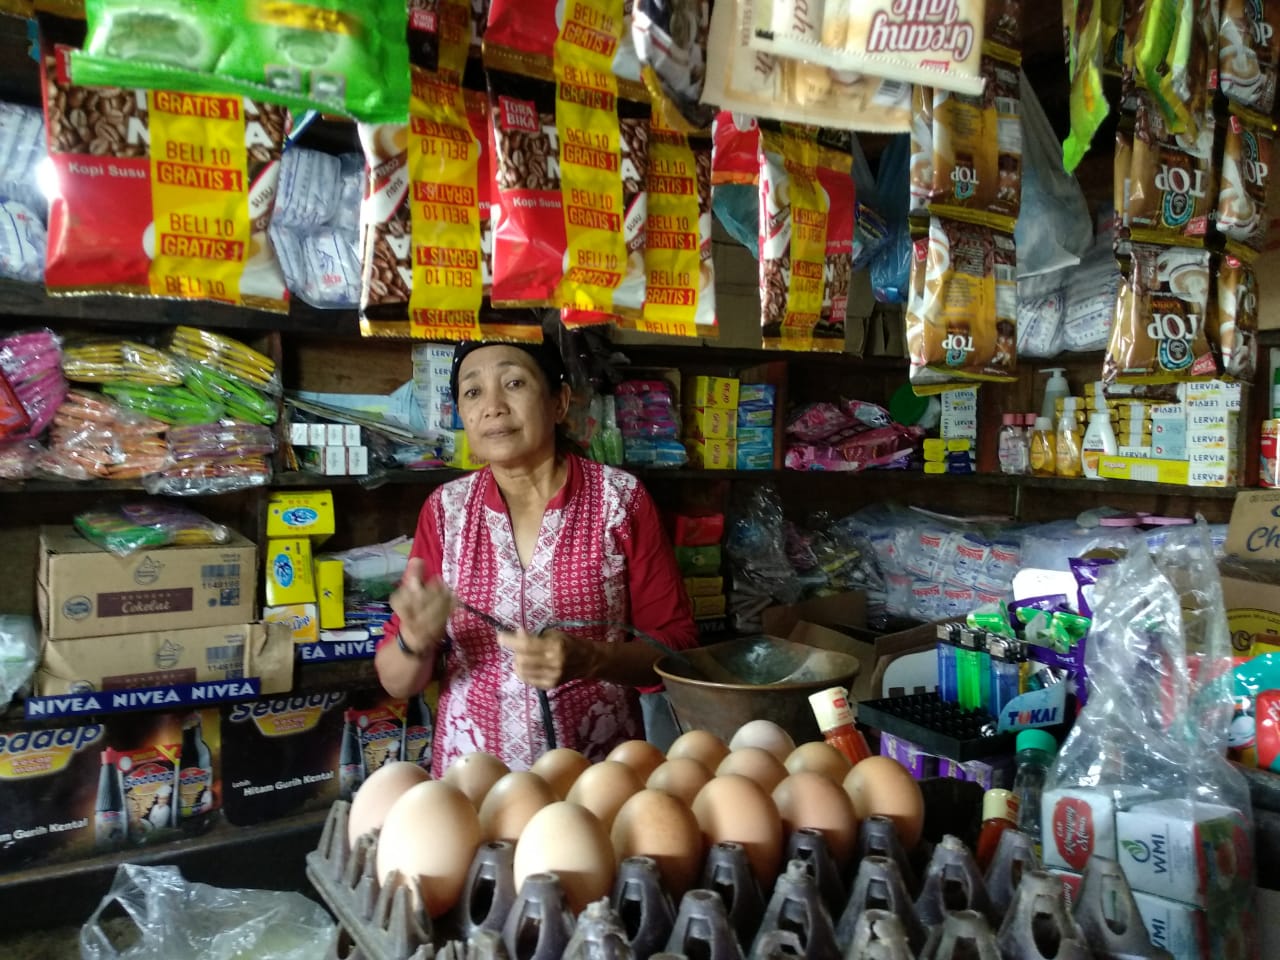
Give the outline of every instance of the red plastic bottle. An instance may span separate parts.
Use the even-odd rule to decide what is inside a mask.
[[[991,789],[984,794],[983,807],[983,820],[977,843],[975,859],[980,869],[985,875],[998,848],[1001,836],[1007,829],[1016,829],[1018,812],[1018,800],[1011,791],[1003,789]]]
[[[855,713],[849,701],[847,691],[842,687],[836,686],[810,696],[809,701],[816,720],[826,742],[840,751],[855,765],[872,754],[863,734],[855,727]]]

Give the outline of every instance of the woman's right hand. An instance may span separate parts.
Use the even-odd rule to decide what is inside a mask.
[[[437,577],[424,582],[424,562],[419,558],[410,558],[401,583],[391,595],[390,604],[400,621],[400,635],[406,646],[415,653],[425,658],[444,637],[454,602],[452,593],[443,581]]]

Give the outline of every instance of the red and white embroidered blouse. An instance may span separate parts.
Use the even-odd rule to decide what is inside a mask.
[[[411,555],[423,558],[426,577],[438,575],[461,600],[501,621],[534,633],[564,621],[608,621],[630,624],[677,650],[696,645],[696,628],[680,574],[652,500],[638,480],[629,473],[569,454],[565,484],[548,504],[528,569],[521,566],[507,509],[489,468],[444,485],[433,492],[421,511]],[[511,654],[498,644],[494,628],[460,607],[450,617],[436,722],[431,774],[438,779],[457,756],[476,751],[492,752],[514,770],[527,769],[545,750],[546,738],[535,690],[515,677]],[[624,740],[644,737],[637,690],[602,681],[571,681],[549,692],[558,746],[575,748],[595,762]],[[629,639],[620,629],[585,628],[567,631],[605,643]],[[395,642],[399,619],[392,617],[382,643]]]

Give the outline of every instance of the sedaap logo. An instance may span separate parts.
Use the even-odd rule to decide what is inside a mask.
[[[342,692],[328,692],[300,696],[284,697],[234,705],[228,717],[229,722],[236,723],[274,715],[282,715],[304,710],[327,711],[344,702],[346,694]]]

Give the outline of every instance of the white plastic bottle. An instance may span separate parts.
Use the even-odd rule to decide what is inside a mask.
[[[1049,418],[1053,420],[1057,415],[1056,400],[1070,396],[1070,388],[1065,376],[1065,368],[1046,368],[1044,372],[1049,373],[1050,377],[1046,385],[1040,412],[1040,416]]]
[[[1019,475],[1026,472],[1027,452],[1021,422],[1022,417],[1018,414],[1003,414],[1002,424],[998,437],[998,460],[1002,474]]]
[[[1117,451],[1117,444],[1111,424],[1109,412],[1105,409],[1091,411],[1082,446],[1083,475],[1089,479],[1104,479],[1099,472],[1099,461],[1103,455],[1115,455]]]

